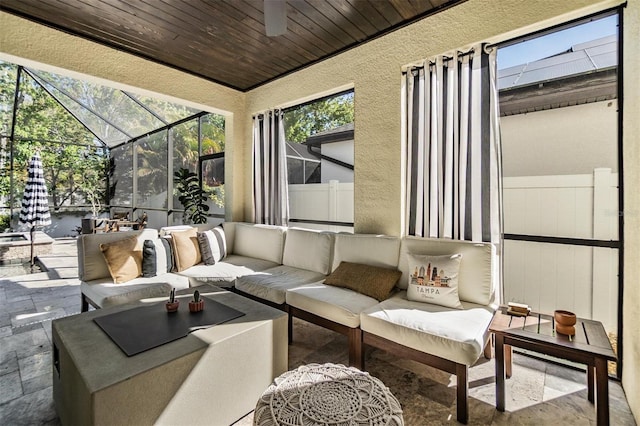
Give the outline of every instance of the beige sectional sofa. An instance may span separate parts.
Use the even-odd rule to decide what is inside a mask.
[[[166,293],[171,286],[181,288],[209,283],[221,286],[289,312],[290,317],[295,316],[347,335],[349,339],[349,364],[364,369],[364,346],[369,345],[436,367],[457,376],[457,419],[466,424],[468,417],[468,367],[476,362],[489,342],[488,328],[496,308],[497,268],[495,247],[488,243],[475,243],[453,240],[323,232],[291,228],[230,222],[223,224],[227,256],[214,265],[198,264],[178,273],[163,272],[159,263],[157,276],[152,278],[137,278],[124,284],[113,284],[99,249],[99,243],[116,238],[118,234],[82,235],[77,243],[82,283],[83,309],[87,303],[99,307]],[[407,287],[412,275],[408,259],[410,255],[461,255],[458,274],[458,294],[462,310],[408,299]],[[324,284],[325,279],[339,267],[342,261],[399,270],[402,274],[391,297],[381,301],[348,288]],[[140,241],[159,238],[155,229],[136,233]],[[161,257],[162,244],[155,245]]]

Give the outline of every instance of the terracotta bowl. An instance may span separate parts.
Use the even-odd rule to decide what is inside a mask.
[[[572,326],[576,325],[576,315],[571,312],[563,310],[556,310],[554,313],[554,318],[557,325]]]
[[[556,324],[556,330],[558,334],[560,334],[570,336],[574,336],[575,334],[575,327],[573,326],[569,326],[560,324]]]

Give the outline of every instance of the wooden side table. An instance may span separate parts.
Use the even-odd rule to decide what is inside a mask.
[[[496,408],[500,411],[505,411],[505,377],[511,377],[511,347],[513,346],[587,365],[588,398],[590,402],[594,403],[594,380],[596,401],[595,402],[597,425],[609,425],[608,377],[607,361],[615,361],[616,357],[604,328],[600,322],[591,320],[578,318],[575,326],[577,335],[570,337],[555,332],[552,322],[552,315],[532,314],[526,317],[517,317],[506,314],[506,306],[497,311],[489,328],[495,335]]]

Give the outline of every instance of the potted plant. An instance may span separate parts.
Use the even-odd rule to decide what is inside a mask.
[[[204,307],[204,302],[201,298],[200,300],[200,295],[198,290],[195,290],[194,294],[193,295],[193,300],[189,302],[189,311],[193,313],[202,311]]]
[[[177,311],[179,306],[179,300],[175,300],[175,288],[172,288],[169,298],[165,305],[166,309],[169,313],[172,313]]]
[[[209,197],[209,193],[201,188],[199,179],[196,173],[192,172],[185,168],[182,168],[174,173],[174,187],[178,194],[178,198],[180,202],[184,207],[183,224],[200,224],[207,223],[208,218],[207,214],[210,208],[207,204]]]

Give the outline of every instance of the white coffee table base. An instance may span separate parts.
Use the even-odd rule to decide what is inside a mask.
[[[332,364],[309,364],[287,372],[275,379],[273,384],[264,392],[257,404],[254,414],[254,425],[264,426],[273,425],[305,425],[309,424],[326,425],[332,424],[385,425],[403,425],[402,409],[399,402],[386,386],[378,379],[355,368]]]

